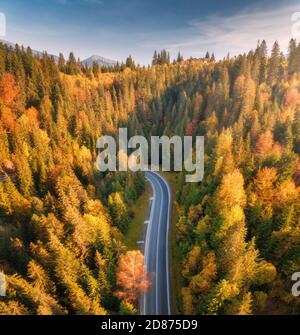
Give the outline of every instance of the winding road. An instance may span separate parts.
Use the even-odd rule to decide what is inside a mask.
[[[153,188],[153,196],[149,220],[145,222],[147,226],[145,235],[144,248],[145,263],[147,270],[151,275],[152,286],[142,297],[140,303],[140,314],[145,315],[171,315],[170,285],[169,268],[169,233],[171,209],[171,193],[170,188],[167,182],[162,176],[157,173],[148,171],[145,176]]]

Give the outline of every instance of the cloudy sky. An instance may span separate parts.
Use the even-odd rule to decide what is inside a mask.
[[[0,11],[6,15],[7,29],[6,40],[16,43],[28,45],[37,50],[45,50],[53,54],[74,52],[82,59],[96,54],[116,60],[124,60],[130,53],[140,64],[148,64],[151,60],[154,49],[167,48],[173,57],[180,51],[187,57],[202,57],[207,50],[214,51],[218,58],[224,57],[228,52],[233,55],[245,52],[255,47],[258,40],[266,39],[270,47],[275,40],[279,41],[284,53],[292,34],[292,14],[300,11],[300,1],[292,0],[211,0],[207,1],[199,0],[44,0],[0,0]]]

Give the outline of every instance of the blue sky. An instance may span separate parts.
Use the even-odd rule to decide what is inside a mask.
[[[6,40],[30,46],[38,50],[44,50],[57,55],[60,51],[67,55],[70,51],[74,51],[76,55],[83,59],[94,54],[117,60],[123,60],[130,54],[141,64],[150,63],[154,49],[167,48],[174,57],[180,51],[187,57],[202,57],[207,50],[215,52],[218,58],[224,57],[229,51],[232,55],[247,51],[255,47],[257,40],[266,39],[270,46],[275,40],[279,41],[284,52],[291,37],[291,30],[292,24],[291,17],[294,12],[300,12],[300,2],[293,0],[248,0],[211,0],[207,1],[193,0],[94,0],[0,0],[0,11],[6,15],[7,29]]]

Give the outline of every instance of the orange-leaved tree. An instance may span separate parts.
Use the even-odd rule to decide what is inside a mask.
[[[115,296],[126,301],[131,303],[135,302],[140,294],[146,292],[149,287],[150,287],[150,283],[144,263],[144,257],[142,253],[137,250],[129,251],[125,254],[121,255],[119,260],[117,276],[117,285],[121,288],[115,292]]]

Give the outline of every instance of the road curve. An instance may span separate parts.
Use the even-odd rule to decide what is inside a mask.
[[[146,171],[146,177],[152,186],[153,192],[153,197],[150,215],[145,236],[144,247],[145,263],[147,270],[150,274],[152,283],[151,288],[141,297],[140,314],[145,315],[171,315],[170,285],[169,268],[169,235],[171,204],[171,192],[168,184],[162,176],[154,172]]]

